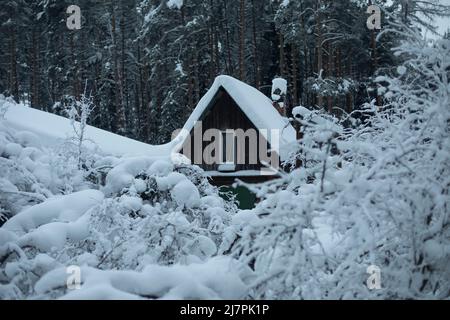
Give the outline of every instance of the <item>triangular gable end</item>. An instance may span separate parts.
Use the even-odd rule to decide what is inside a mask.
[[[212,86],[199,102],[184,126],[183,132],[191,132],[194,127],[196,122],[200,120],[207,110],[213,105],[218,96],[219,90],[223,89],[227,93],[246,116],[257,129],[265,129],[269,131],[273,129],[280,130],[281,134],[280,147],[284,144],[289,144],[296,141],[296,133],[293,127],[289,124],[288,120],[282,117],[274,108],[270,99],[256,89],[238,80],[228,76],[218,76],[215,80]],[[265,137],[271,144],[270,136]]]

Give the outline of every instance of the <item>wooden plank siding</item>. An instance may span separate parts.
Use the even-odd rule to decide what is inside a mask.
[[[250,129],[254,129],[258,133],[258,129],[240,108],[230,95],[222,88],[220,88],[198,121],[202,121],[202,136],[209,129],[216,129],[222,131],[229,129],[237,130],[241,128],[244,132]],[[246,139],[245,152],[245,164],[236,164],[236,171],[259,170],[263,167],[261,163],[259,154],[260,148],[258,137],[258,149],[257,164],[250,164],[249,147],[249,139]],[[184,154],[194,163],[194,128],[190,134],[191,155]],[[218,171],[220,164],[206,165],[202,160],[202,165],[198,165],[206,171]],[[207,146],[213,142],[203,142],[202,151]],[[267,140],[263,138],[263,143],[268,144]],[[186,141],[184,147],[190,142]],[[271,150],[268,145],[266,150]]]

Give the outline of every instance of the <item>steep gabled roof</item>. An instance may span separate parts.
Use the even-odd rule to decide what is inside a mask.
[[[294,128],[290,125],[288,120],[280,115],[274,107],[271,100],[258,90],[230,76],[221,75],[216,78],[212,86],[199,102],[184,126],[185,132],[191,132],[195,125],[196,121],[198,121],[206,110],[220,89],[222,88],[228,93],[238,106],[255,126],[257,129],[264,130],[280,130],[281,139],[280,140],[280,148],[284,145],[292,143],[296,141],[296,133]],[[268,136],[262,131],[263,134],[270,144],[271,142],[270,131]]]

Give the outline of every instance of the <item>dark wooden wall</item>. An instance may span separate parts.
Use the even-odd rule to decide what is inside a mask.
[[[227,129],[241,129],[245,131],[252,128],[259,132],[250,120],[226,91],[222,87],[213,99],[200,119],[202,122],[202,133],[209,129],[217,129],[223,131]],[[258,144],[258,160],[256,165],[250,164],[248,151],[249,149],[249,140],[246,138],[245,154],[246,152],[246,165],[236,165],[236,171],[249,170],[260,170],[262,167],[259,155],[260,146]],[[211,165],[207,165],[203,163],[201,166],[205,171],[218,171],[219,164]],[[194,133],[192,130],[191,135],[191,159],[194,163],[193,156],[194,158]],[[203,142],[203,149],[212,142]],[[264,139],[265,145],[268,142]]]

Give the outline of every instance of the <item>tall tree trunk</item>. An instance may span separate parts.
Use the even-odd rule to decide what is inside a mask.
[[[72,95],[78,99],[79,99],[81,92],[81,91],[78,79],[78,61],[77,56],[75,52],[74,35],[74,31],[71,31],[69,36],[70,50],[70,58],[72,62],[75,62],[73,66],[72,65],[73,70],[72,77]]]
[[[114,4],[112,4],[111,27],[111,38],[113,51],[114,71],[115,98],[116,110],[116,114],[113,118],[116,125],[115,126],[117,129],[118,133],[125,134],[125,113],[123,107],[123,100],[122,83],[120,77],[118,55],[118,52],[116,36],[116,15],[115,11]]]
[[[199,69],[195,66],[198,66],[198,50],[194,50],[193,54],[193,58],[194,74],[193,78],[194,96],[194,101],[198,102],[200,99],[200,79]]]
[[[240,0],[239,17],[239,76],[240,80],[245,81],[245,67],[244,63],[245,55],[245,0]]]
[[[137,62],[138,78],[139,84],[138,88],[139,96],[138,94],[139,104],[139,113],[138,118],[141,122],[140,127],[140,140],[147,142],[149,137],[149,127],[148,110],[148,106],[145,93],[145,83],[143,71],[143,64],[141,56],[141,41],[139,38],[137,41]]]
[[[304,57],[303,62],[303,71],[304,72],[300,73],[301,79],[301,93],[302,95],[301,100],[306,100],[304,101],[300,101],[304,104],[309,105],[309,95],[308,90],[305,90],[304,85],[305,82],[308,78],[310,73],[309,64],[309,59],[308,61],[309,53],[308,46],[307,44],[308,36],[307,32],[305,28],[303,28],[303,53]],[[302,25],[306,24],[305,23],[304,18],[302,15],[301,20]]]
[[[291,45],[291,52],[292,70],[291,75],[292,75],[291,79],[292,87],[292,101],[294,107],[298,104],[298,72],[297,67],[298,69],[297,63],[297,59],[298,51],[295,45]]]
[[[254,65],[255,81],[255,85],[258,89],[260,87],[261,83],[260,69],[258,52],[259,50],[258,46],[258,42],[256,26],[256,15],[255,4],[255,0],[251,0],[252,12],[252,23],[253,45],[253,57]]]
[[[321,2],[321,0],[317,0],[316,17],[316,47],[317,63],[317,67],[316,69],[318,76],[322,76],[323,66],[323,42],[322,25]],[[317,105],[320,107],[324,106],[323,105],[323,97],[321,93],[320,92],[317,96]]]
[[[39,74],[39,47],[38,34],[38,30],[33,28],[32,35],[32,70],[31,93],[31,107],[39,107],[39,89],[38,85],[40,77]]]
[[[13,26],[10,30],[10,68],[11,72],[10,77],[10,92],[16,102],[19,102],[19,89],[17,69],[17,55],[16,53],[17,49],[16,36],[16,31],[14,27]]]
[[[346,102],[347,112],[349,113],[353,111],[353,96],[351,92],[348,92],[346,98]],[[353,73],[352,62],[351,58],[347,58],[347,73],[348,77],[353,78],[352,71]],[[351,55],[351,51],[349,51],[347,57],[350,57]]]
[[[285,76],[285,53],[285,47],[283,34],[282,34],[280,30],[279,35],[279,65],[280,71],[279,69],[280,75],[281,77]]]
[[[408,21],[408,19],[410,7],[409,1],[411,0],[403,0],[402,4],[403,16],[403,21],[406,25]],[[370,3],[371,5],[371,0]]]
[[[328,44],[327,47],[328,51],[327,68],[327,77],[332,77],[333,75],[333,48],[331,44]],[[327,102],[328,112],[331,113],[332,113],[333,103],[333,98],[332,93],[329,93],[327,97]]]
[[[125,27],[126,27],[125,23],[126,19],[124,13],[125,7],[124,9],[122,3],[121,12],[120,28],[121,36],[121,70],[120,75],[122,98],[123,98],[122,102],[124,105],[124,111],[129,113],[129,99],[128,84],[126,70],[126,66],[127,62],[126,57],[126,52],[125,48],[126,44]]]
[[[193,70],[194,69],[193,64],[193,54],[191,49],[187,58],[187,68],[188,82],[187,99],[188,105],[191,111],[194,107],[195,102],[194,99],[194,90],[195,92],[194,85],[194,75],[195,77]]]
[[[219,43],[220,39],[219,35],[220,33],[218,29],[218,25],[216,23],[214,26],[215,44],[214,48],[215,58],[215,65],[216,69],[215,72],[215,76],[219,74],[220,72],[221,65],[220,60],[220,54]]]
[[[336,73],[337,77],[341,77],[343,76],[342,71],[342,63],[341,50],[339,47],[337,50],[336,56],[337,54],[336,60],[337,58],[336,67]]]
[[[216,21],[215,19],[211,19],[208,26],[208,31],[209,47],[211,59],[210,68],[210,79],[214,79],[218,72],[218,62],[219,58],[218,51],[218,37],[216,29]],[[213,7],[214,5],[213,0],[210,0],[210,8],[211,12],[210,13],[213,18],[215,15],[215,10],[214,12]]]
[[[225,33],[226,49],[227,53],[226,58],[226,70],[228,74],[233,74],[234,72],[233,67],[232,69],[231,51],[230,30],[228,16],[227,0],[223,0],[224,12]]]
[[[372,54],[371,58],[372,62],[372,74],[375,75],[378,69],[378,60],[377,51],[376,36],[376,32],[377,31],[373,30],[371,32],[371,44]],[[376,102],[377,106],[381,106],[382,102],[382,97],[378,94],[378,90],[376,93]]]

